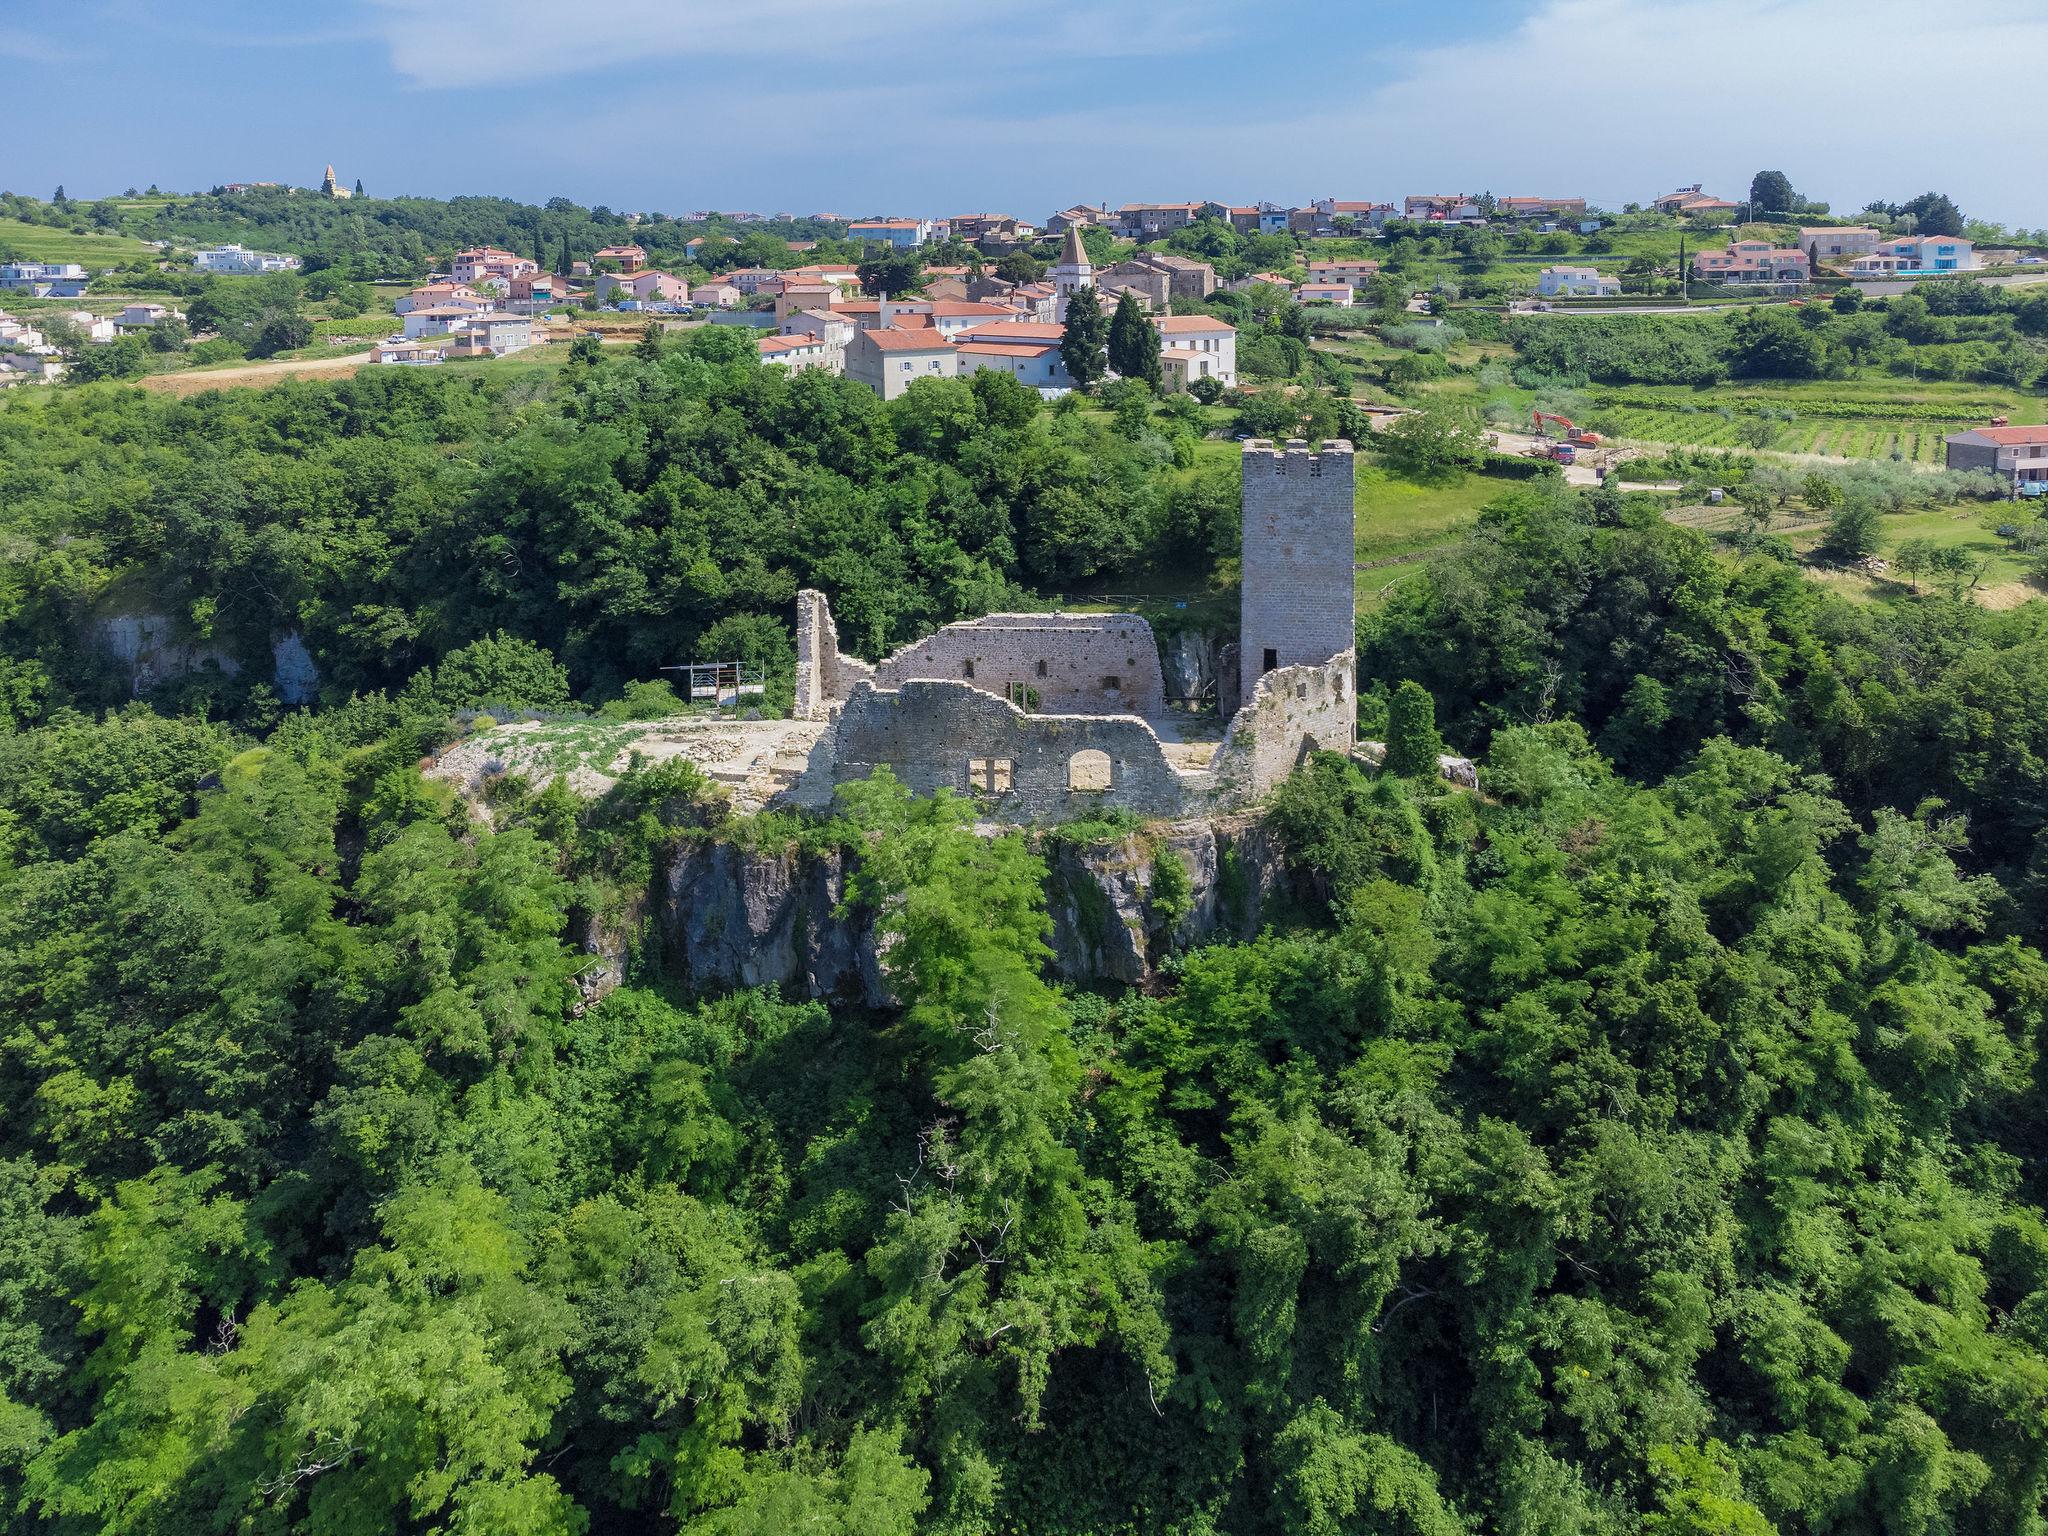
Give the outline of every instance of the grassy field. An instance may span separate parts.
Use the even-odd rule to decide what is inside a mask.
[[[65,230],[0,218],[0,246],[18,251],[23,259],[35,261],[68,262],[99,266],[123,264],[140,259],[152,258],[158,253],[139,239],[120,235],[75,233]]]
[[[1373,568],[1357,571],[1357,587],[1360,603],[1371,607],[1392,584],[1416,571],[1423,560],[1458,542],[1476,522],[1480,508],[1512,487],[1508,481],[1473,474],[1439,485],[1425,485],[1391,474],[1382,468],[1360,464],[1357,479],[1355,560]]]
[[[1605,430],[1624,438],[1715,448],[1755,445],[1748,434],[1758,420],[1776,417],[1768,447],[1783,452],[1941,464],[1944,435],[2004,414],[2018,424],[2041,421],[2045,405],[2041,398],[1981,384],[1922,383],[1907,379],[1875,378],[1776,386],[1725,386],[1707,390],[1645,386],[1587,391]]]

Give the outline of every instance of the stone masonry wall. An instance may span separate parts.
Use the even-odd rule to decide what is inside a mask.
[[[828,718],[832,708],[848,699],[859,681],[873,677],[873,668],[864,662],[840,653],[836,625],[824,594],[811,588],[798,593],[796,623],[796,669],[794,718],[811,720]]]
[[[1259,677],[1272,666],[1319,665],[1355,647],[1355,597],[1354,472],[1352,446],[1343,440],[1326,442],[1320,453],[1310,453],[1302,440],[1289,440],[1283,452],[1265,439],[1244,443],[1241,462],[1242,578],[1240,633],[1241,699],[1255,698]]]
[[[1213,766],[1216,805],[1249,804],[1288,777],[1313,750],[1348,752],[1356,735],[1355,654],[1348,649],[1321,664],[1285,666],[1258,678],[1255,695],[1231,719],[1226,738]]]
[[[817,749],[830,754],[833,783],[862,779],[884,765],[916,793],[927,796],[942,787],[985,797],[992,819],[1021,823],[1057,822],[1114,804],[1146,816],[1175,817],[1206,801],[1216,781],[1210,773],[1180,773],[1168,762],[1156,734],[1143,720],[1129,715],[1028,714],[964,681],[910,680],[894,691],[861,685],[840,712],[834,729]],[[1084,751],[1102,752],[1109,760],[1109,787],[1103,791],[1068,788],[1073,757]],[[971,763],[1001,763],[1007,790],[972,781]]]
[[[1019,688],[1034,690],[1038,709],[1051,713],[1158,715],[1164,708],[1164,686],[1157,646],[1149,623],[1134,614],[993,614],[981,619],[951,624],[885,658],[873,671],[877,687],[895,688],[913,680],[971,681],[977,688],[1008,698]]]

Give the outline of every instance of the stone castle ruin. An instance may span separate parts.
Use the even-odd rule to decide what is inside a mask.
[[[1000,614],[954,623],[872,665],[842,654],[826,597],[808,589],[798,596],[796,716],[822,726],[805,770],[788,795],[796,803],[826,805],[835,787],[885,766],[919,794],[945,787],[976,797],[991,820],[1021,823],[1058,821],[1114,805],[1148,817],[1181,817],[1236,808],[1260,798],[1315,749],[1346,751],[1355,739],[1354,470],[1351,444],[1336,440],[1312,454],[1305,443],[1253,440],[1242,448],[1243,583],[1238,670],[1218,690],[1225,718],[1168,706],[1155,637],[1147,621],[1133,614]]]

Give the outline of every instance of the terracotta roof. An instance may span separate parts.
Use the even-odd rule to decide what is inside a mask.
[[[872,328],[861,333],[878,349],[886,351],[932,352],[950,350],[952,344],[929,328],[918,330],[892,328]]]
[[[1041,342],[1026,346],[1012,346],[980,341],[966,341],[957,343],[957,350],[982,355],[1018,356],[1023,355],[1038,356],[1059,350],[1057,343]]]
[[[1007,345],[1020,345],[1049,342],[1056,343],[1065,337],[1064,325],[1027,322],[1008,322],[985,327],[977,327],[958,333],[963,340],[997,342]]]
[[[997,317],[1014,312],[1009,307],[976,301],[930,301],[928,311],[930,315],[943,318],[970,318],[980,316]]]
[[[775,335],[761,337],[757,343],[759,349],[765,352],[776,352],[787,351],[803,347],[820,347],[823,343],[816,338],[807,334],[801,335]]]
[[[1209,316],[1168,316],[1155,318],[1153,323],[1160,332],[1166,334],[1208,333],[1219,331],[1234,333],[1235,327],[1227,322]]]
[[[2048,444],[2048,425],[2031,426],[2012,426],[2000,427],[1990,426],[1970,429],[1956,435],[1966,435],[1983,439],[2000,446]]]

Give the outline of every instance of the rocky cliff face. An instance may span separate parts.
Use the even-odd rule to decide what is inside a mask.
[[[1051,975],[1068,983],[1146,985],[1169,954],[1196,944],[1255,935],[1272,904],[1287,892],[1289,874],[1277,839],[1256,812],[1236,817],[1185,823],[1091,847],[1048,843],[1048,907],[1053,922]],[[845,854],[751,849],[729,842],[694,840],[682,846],[659,877],[647,939],[654,961],[668,974],[700,990],[779,984],[808,995],[879,1007],[891,1002],[869,912],[838,912],[845,890]],[[593,962],[587,996],[600,996],[626,969],[620,935],[591,932],[583,937]],[[1160,873],[1167,858],[1178,861],[1186,879]]]

